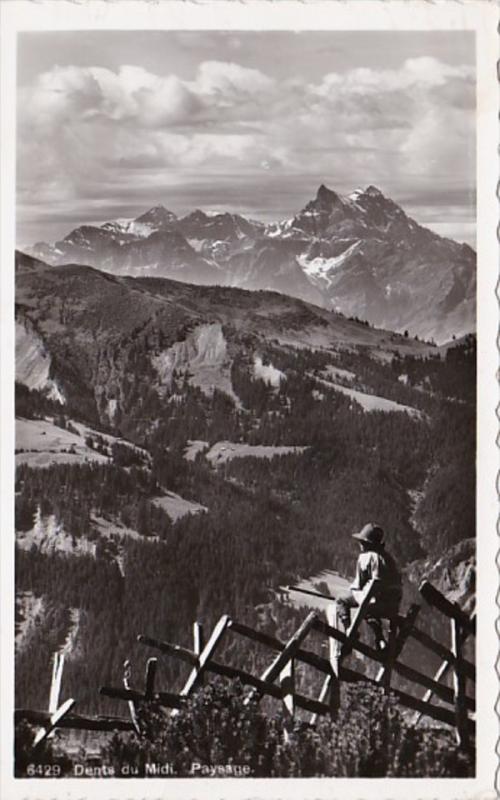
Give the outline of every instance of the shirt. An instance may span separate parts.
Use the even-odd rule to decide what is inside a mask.
[[[397,566],[391,555],[384,550],[376,551],[363,551],[359,556],[356,567],[356,576],[350,587],[356,601],[360,603],[368,583],[375,578],[382,581],[377,597],[371,602],[386,602],[400,604],[402,590],[400,573]]]

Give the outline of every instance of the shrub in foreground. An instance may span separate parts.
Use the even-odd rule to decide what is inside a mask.
[[[105,750],[105,759],[118,773],[124,763],[132,766],[135,775],[149,775],[152,764],[169,764],[169,776],[202,777],[217,777],[245,775],[257,777],[468,777],[473,775],[473,757],[458,750],[452,731],[440,729],[414,729],[408,724],[394,699],[379,689],[367,686],[345,686],[343,692],[342,705],[335,720],[321,719],[315,728],[297,720],[285,738],[285,720],[281,715],[269,717],[255,700],[244,705],[243,700],[247,693],[239,683],[229,685],[217,681],[195,693],[181,712],[173,716],[152,706],[143,707],[141,714],[142,736],[115,735]]]

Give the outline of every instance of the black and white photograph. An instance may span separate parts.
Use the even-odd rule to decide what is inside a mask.
[[[496,115],[498,99],[486,92],[496,78],[481,67],[495,50],[496,4],[440,2],[252,3],[14,2],[2,8],[13,75],[11,106],[2,98],[3,149],[12,144],[12,204],[2,203],[2,225],[15,231],[2,246],[2,316],[11,327],[3,338],[3,402],[2,486],[5,619],[2,649],[12,668],[6,729],[12,734],[2,779],[10,782],[5,797],[260,797],[292,792],[298,797],[494,798],[496,734],[495,534],[495,315],[494,285],[496,268],[495,198],[481,193],[480,181],[497,171],[497,159],[482,132]]]

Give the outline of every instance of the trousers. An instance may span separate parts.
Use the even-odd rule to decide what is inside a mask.
[[[349,627],[351,619],[351,610],[359,605],[354,596],[347,595],[338,599],[327,607],[326,614],[329,625],[345,633]],[[379,608],[375,603],[372,611],[372,608],[364,620],[369,628],[372,635],[373,645],[377,649],[384,640],[381,616],[385,616],[388,609],[384,608]],[[342,643],[332,637],[329,637],[330,660],[334,659],[338,660],[341,654]]]

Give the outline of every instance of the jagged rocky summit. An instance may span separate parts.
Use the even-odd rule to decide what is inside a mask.
[[[321,184],[313,199],[292,218],[275,223],[265,224],[231,213],[208,213],[198,209],[180,218],[160,204],[134,219],[122,219],[78,227],[53,245],[39,243],[26,252],[53,265],[81,263],[118,275],[167,277],[198,284],[225,285],[255,290],[270,289],[367,321],[374,325],[441,343],[475,330],[476,254],[469,246],[440,236],[411,219],[401,207],[372,185],[343,196]]]

